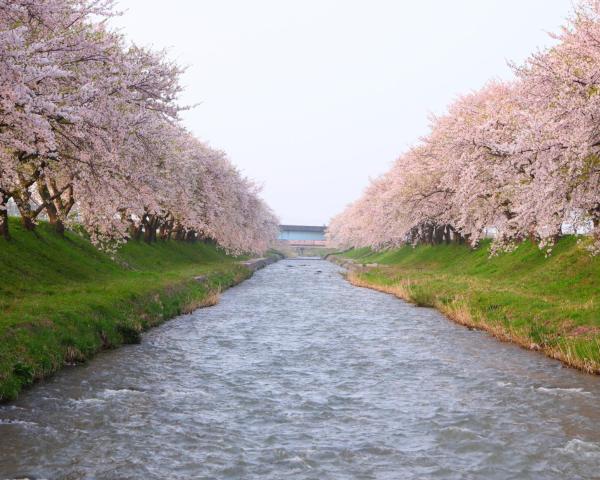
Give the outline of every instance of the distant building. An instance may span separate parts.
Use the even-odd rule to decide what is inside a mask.
[[[326,246],[325,235],[326,226],[311,226],[289,225],[280,225],[280,229],[279,240],[282,242],[291,246]]]

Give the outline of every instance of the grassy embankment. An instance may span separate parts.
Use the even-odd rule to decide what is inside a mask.
[[[60,238],[44,223],[33,233],[22,230],[16,221],[11,224],[12,241],[0,240],[0,401],[14,398],[23,387],[50,375],[68,362],[82,362],[100,350],[138,341],[142,331],[180,313],[216,303],[219,291],[248,277],[250,271],[212,246],[201,243],[163,242],[152,244],[132,242],[121,248],[114,259],[96,249],[86,240],[72,233]],[[195,281],[194,276],[206,275],[205,282]]]
[[[502,340],[514,342],[526,348],[538,350],[569,365],[591,373],[600,373],[600,257],[591,257],[574,237],[565,237],[557,244],[548,258],[535,246],[527,242],[519,246],[516,251],[489,258],[489,243],[474,250],[458,245],[407,247],[381,252],[373,252],[368,249],[356,249],[338,256],[362,264],[377,264],[377,266],[349,272],[348,277],[354,285],[372,288],[392,294],[420,306],[435,307],[451,319],[466,326],[486,330]]]

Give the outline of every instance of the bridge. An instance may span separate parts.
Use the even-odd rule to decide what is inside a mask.
[[[282,246],[295,248],[301,256],[303,255],[309,250],[313,248],[321,249],[326,247],[326,243],[325,236],[326,226],[283,225],[280,225],[280,229],[279,240]]]

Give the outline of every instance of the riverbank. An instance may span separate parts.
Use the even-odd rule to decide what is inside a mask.
[[[376,253],[368,249],[357,249],[328,258],[349,267],[348,280],[355,285],[390,293],[419,306],[434,307],[459,324],[487,331],[499,339],[516,343],[526,348],[539,351],[568,365],[590,373],[600,374],[600,257],[592,257],[572,236],[559,240],[549,259],[535,246],[529,243],[522,244],[513,252],[489,258],[488,243],[474,250],[458,245],[406,247]]]
[[[248,278],[261,262],[248,261],[244,264],[211,245],[170,241],[151,244],[131,242],[123,246],[113,258],[97,250],[87,240],[68,231],[63,239],[43,223],[34,232],[25,231],[15,221],[11,227],[13,238],[9,243],[0,237],[0,271],[2,275],[0,286],[0,402],[15,398],[21,389],[52,374],[66,364],[84,362],[100,350],[118,347],[123,344],[139,342],[141,332],[177,315],[217,303],[219,292]]]

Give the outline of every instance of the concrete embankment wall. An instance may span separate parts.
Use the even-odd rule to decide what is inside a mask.
[[[273,255],[268,257],[247,260],[240,263],[252,272],[256,272],[256,271],[276,262],[282,259],[282,257]]]

